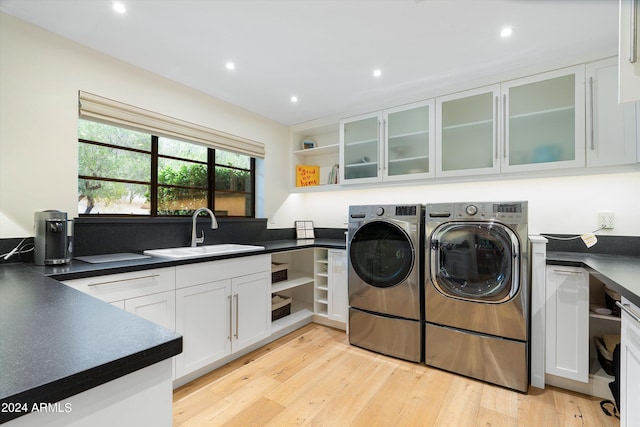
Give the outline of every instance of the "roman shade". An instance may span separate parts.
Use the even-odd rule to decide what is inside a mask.
[[[252,157],[265,158],[265,148],[263,143],[223,132],[123,103],[79,90],[79,118],[91,120],[144,132],[164,137],[198,143],[213,148],[248,155]]]

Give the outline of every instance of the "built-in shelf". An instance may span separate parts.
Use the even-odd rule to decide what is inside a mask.
[[[492,124],[493,124],[493,119],[489,119],[487,120],[482,120],[473,122],[463,123],[452,125],[443,126],[442,129],[443,131],[448,130],[452,130],[465,128],[483,125]]]
[[[317,156],[330,154],[334,154],[339,152],[339,144],[334,144],[330,145],[322,146],[316,148],[304,149],[293,151],[293,155],[304,156]]]
[[[617,316],[609,315],[603,315],[591,312],[590,311],[589,316],[589,317],[593,318],[600,319],[608,320],[616,322],[621,322],[621,317]]]
[[[387,161],[391,164],[392,163],[401,163],[415,161],[426,161],[428,162],[429,157],[427,156],[417,156],[415,157],[411,157],[396,159],[390,159]]]
[[[299,303],[294,300],[291,307],[291,314],[276,320],[272,322],[271,329],[272,335],[278,333],[279,331],[297,323],[306,323],[310,322],[314,315],[313,311],[303,304]]]
[[[283,281],[277,282],[272,284],[271,292],[276,293],[285,290],[308,284],[313,283],[314,279],[307,273],[302,272],[288,271],[288,279]]]
[[[554,114],[560,112],[573,112],[575,108],[572,104],[571,106],[567,106],[550,109],[530,112],[514,115],[509,116],[510,120],[514,119],[534,117],[544,115],[550,114]]]
[[[351,146],[364,145],[377,144],[379,140],[375,139],[365,139],[367,140],[362,140],[349,142],[345,142],[345,146]]]
[[[419,130],[421,131],[410,132],[394,135],[389,135],[388,138],[389,140],[393,139],[397,139],[406,138],[414,136],[428,135],[430,131],[426,130]]]
[[[378,164],[378,162],[362,162],[358,163],[354,163],[346,164],[345,167],[349,168],[354,167],[358,167],[377,166]]]

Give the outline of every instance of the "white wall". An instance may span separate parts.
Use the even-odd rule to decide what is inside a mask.
[[[265,143],[267,155],[264,172],[266,182],[264,200],[266,217],[276,211],[288,195],[288,175],[282,172],[288,170],[289,129],[265,118],[87,48],[5,14],[0,15],[0,238],[33,236],[33,216],[35,211],[50,209],[66,210],[71,218],[77,215],[77,106],[79,89],[198,124]]]
[[[287,210],[282,209],[275,214],[279,222],[291,222],[296,219],[312,219],[316,227],[344,227],[349,206],[361,204],[427,203],[446,202],[525,200],[529,202],[529,233],[541,233],[580,234],[598,229],[598,213],[602,211],[615,212],[615,229],[600,231],[596,234],[640,236],[640,167],[633,167],[627,172],[597,174],[593,175],[516,179],[486,180],[473,182],[441,183],[427,185],[401,186],[382,188],[359,188],[350,190],[292,194],[283,205]]]
[[[398,203],[422,203],[446,201],[529,200],[530,232],[581,233],[597,229],[597,214],[601,211],[613,211],[616,215],[616,228],[600,234],[640,236],[640,166],[618,173],[603,173],[587,176],[518,179],[502,178],[495,180],[357,189],[316,193],[289,194],[289,129],[257,115],[74,43],[7,15],[0,15],[0,238],[33,236],[33,213],[38,210],[57,209],[69,212],[70,216],[77,215],[77,91],[83,90],[265,143],[267,152],[264,170],[266,184],[264,191],[265,216],[270,218],[270,228],[291,228],[295,219],[312,219],[317,227],[344,227],[348,206],[354,204]]]

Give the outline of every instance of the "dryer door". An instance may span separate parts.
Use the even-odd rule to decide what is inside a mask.
[[[385,221],[372,221],[361,226],[354,234],[350,242],[349,257],[351,267],[363,282],[377,288],[390,288],[402,283],[412,271],[415,260],[415,253],[410,238],[404,230],[395,224]]]
[[[439,292],[446,296],[458,299],[490,303],[501,303],[509,300],[517,294],[519,287],[519,261],[520,251],[518,238],[508,226],[493,222],[451,222],[443,224],[434,230],[430,239],[430,273],[431,281]]]

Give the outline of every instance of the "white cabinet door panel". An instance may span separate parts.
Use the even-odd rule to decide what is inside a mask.
[[[624,309],[625,308],[635,315],[635,317],[640,317],[640,309],[623,298],[622,302],[624,306],[622,312],[621,355],[621,362],[620,403],[621,409],[620,426],[625,427],[640,426],[640,322],[636,319]]]
[[[558,266],[547,266],[546,300],[546,373],[586,383],[589,379],[589,288],[588,273],[581,268]]]
[[[636,105],[632,103],[619,104],[617,98],[617,91],[618,79],[616,58],[612,58],[586,65],[587,86],[587,149],[587,166],[603,166],[635,163],[637,147],[636,140]]]
[[[328,290],[329,300],[328,315],[329,319],[346,323],[348,314],[347,265],[346,250],[328,250],[328,267],[329,265]]]
[[[231,325],[229,316],[231,303],[231,280],[223,280],[176,290],[176,332],[183,334],[183,352],[176,356],[176,374],[178,378],[214,362],[219,359],[231,354]]]
[[[619,102],[623,103],[640,101],[640,31],[637,26],[640,25],[640,0],[620,0],[619,29]]]
[[[232,351],[236,352],[270,335],[271,317],[270,276],[267,272],[255,274],[232,279],[232,306],[233,338]]]
[[[130,299],[124,301],[124,309],[145,319],[172,330],[175,330],[175,290],[161,293]]]

